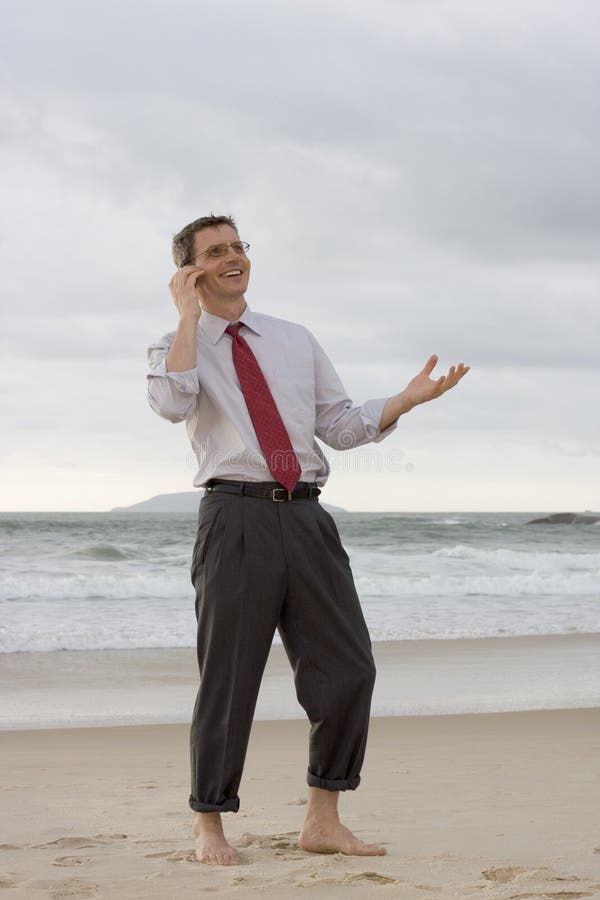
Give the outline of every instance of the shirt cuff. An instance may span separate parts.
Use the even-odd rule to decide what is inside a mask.
[[[165,377],[172,381],[174,385],[180,392],[188,394],[198,394],[200,390],[197,368],[180,372],[172,372],[166,370],[166,356],[153,368],[147,372],[146,377],[149,379],[155,377]]]
[[[383,412],[384,406],[389,398],[381,398],[368,401],[362,405],[361,413],[362,417],[365,422],[365,428],[371,442],[376,443],[382,440],[394,431],[397,427],[397,420],[382,431],[379,427]]]

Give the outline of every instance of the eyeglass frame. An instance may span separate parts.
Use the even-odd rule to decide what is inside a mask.
[[[219,247],[232,248],[237,255],[246,255],[250,247],[250,243],[243,241],[233,241],[235,242],[225,243],[225,242],[210,246],[210,247],[185,261],[182,266],[186,266],[203,257],[210,253],[215,248]],[[220,254],[213,258],[220,258],[226,254]],[[240,250],[236,249],[236,245],[242,248]]]

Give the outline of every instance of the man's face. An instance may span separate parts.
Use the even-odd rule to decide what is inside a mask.
[[[224,256],[211,256],[211,249],[221,245],[226,245],[239,242],[240,238],[235,229],[227,225],[220,226],[202,229],[194,234],[194,259],[189,264],[203,268],[204,274],[198,280],[198,286],[207,300],[234,300],[243,297],[248,285],[251,264],[247,256],[243,253],[236,252],[232,247],[228,247]]]

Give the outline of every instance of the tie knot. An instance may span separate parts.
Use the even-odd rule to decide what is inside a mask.
[[[227,334],[231,334],[235,338],[238,334],[242,326],[242,323],[238,322],[238,323],[227,326],[225,330]]]

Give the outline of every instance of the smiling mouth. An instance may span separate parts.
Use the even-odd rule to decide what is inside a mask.
[[[232,269],[234,270],[229,270],[221,275],[221,277],[226,278],[230,277],[241,276],[243,272],[239,269]]]

